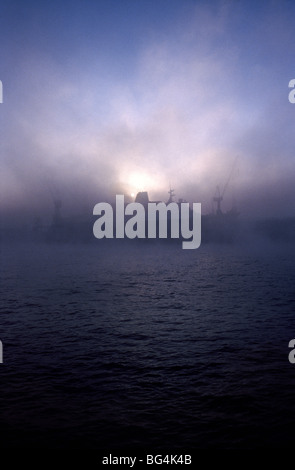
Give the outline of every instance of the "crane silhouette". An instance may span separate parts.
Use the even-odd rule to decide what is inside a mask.
[[[222,213],[221,206],[221,202],[222,202],[226,191],[228,187],[230,181],[233,175],[236,165],[238,157],[236,157],[234,162],[227,180],[225,185],[222,191],[221,191],[219,186],[216,187],[216,191],[214,196],[212,201],[216,203],[216,213],[217,215],[221,215]]]

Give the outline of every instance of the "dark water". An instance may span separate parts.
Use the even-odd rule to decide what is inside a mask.
[[[2,246],[1,287],[2,293],[0,338],[3,344],[4,363],[0,364],[1,390],[0,446],[33,448],[150,449],[176,449],[281,447],[292,448],[295,443],[293,431],[295,419],[295,366],[288,362],[288,343],[295,335],[295,255],[293,246],[221,247],[206,246],[196,250],[184,250],[175,246],[103,245],[99,243],[92,245],[46,245]]]

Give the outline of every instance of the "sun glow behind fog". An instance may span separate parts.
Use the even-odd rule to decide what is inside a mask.
[[[127,170],[122,172],[120,176],[120,180],[121,186],[125,194],[134,198],[135,198],[138,192],[144,191],[148,191],[149,195],[151,191],[155,195],[163,191],[163,184],[165,188],[165,181],[160,181],[159,176],[156,176],[144,170],[140,170],[130,171]]]
[[[272,204],[283,195],[289,208],[294,192],[294,165],[293,161],[294,135],[292,129],[295,108],[288,101],[290,70],[289,50],[293,27],[288,9],[283,25],[275,14],[264,24],[270,37],[276,37],[277,45],[271,51],[273,60],[264,60],[270,50],[256,18],[256,10],[249,9],[249,21],[234,5],[217,2],[214,11],[196,2],[189,15],[185,14],[180,22],[177,14],[172,29],[165,32],[152,26],[153,34],[145,36],[139,29],[140,40],[131,54],[125,31],[116,36],[121,44],[113,43],[113,33],[122,22],[121,16],[110,30],[111,37],[103,35],[105,42],[100,54],[82,41],[80,55],[72,45],[60,51],[64,28],[57,32],[49,30],[53,55],[49,57],[47,49],[35,47],[39,43],[34,36],[34,50],[23,48],[21,61],[16,53],[17,82],[10,76],[12,93],[1,106],[7,115],[3,124],[2,181],[0,187],[0,208],[25,205],[30,209],[38,203],[42,212],[45,204],[51,204],[48,187],[56,187],[64,201],[81,201],[81,210],[85,210],[83,201],[111,200],[115,193],[134,199],[138,191],[147,191],[151,200],[167,200],[169,187],[175,189],[175,199],[182,198],[191,202],[201,202],[208,211],[217,185],[224,189],[237,154],[239,157],[239,172],[232,175],[225,197],[225,207],[235,186],[239,200],[252,200],[251,207],[256,209],[261,201],[262,210],[271,210]],[[20,43],[16,28],[11,35],[11,46]],[[101,37],[92,32],[94,44],[101,44]],[[148,2],[152,11],[162,2]],[[84,14],[88,32],[89,17],[85,8]],[[105,17],[97,14],[98,26]],[[269,13],[265,8],[264,15],[276,12],[277,7]],[[130,21],[129,11],[126,18]]]

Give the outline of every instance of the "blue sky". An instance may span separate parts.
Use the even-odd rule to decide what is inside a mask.
[[[294,197],[295,106],[288,102],[288,83],[295,75],[295,3],[290,1],[211,1],[174,0],[36,1],[1,1],[0,12],[0,78],[3,82],[4,102],[0,106],[1,138],[1,179],[0,210],[5,213],[27,212],[31,215],[52,210],[52,192],[63,199],[65,211],[85,211],[101,200],[111,200],[116,193],[130,196],[140,190],[148,190],[152,199],[166,199],[170,183],[179,197],[203,204],[203,212],[209,212],[216,186],[224,187],[237,156],[237,161],[224,201],[224,209],[230,208],[234,200],[243,215],[294,215],[293,203]]]

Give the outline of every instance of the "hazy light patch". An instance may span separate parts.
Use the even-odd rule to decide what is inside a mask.
[[[151,192],[155,194],[161,192],[165,183],[162,179],[147,171],[145,169],[139,170],[126,169],[120,173],[119,178],[119,182],[125,193],[126,194],[134,198],[138,192],[145,191]]]
[[[1,171],[1,178],[0,193],[1,207],[5,207],[13,206],[17,202],[23,197],[23,189],[20,184],[20,182],[17,177],[12,171],[7,168],[3,168]]]

